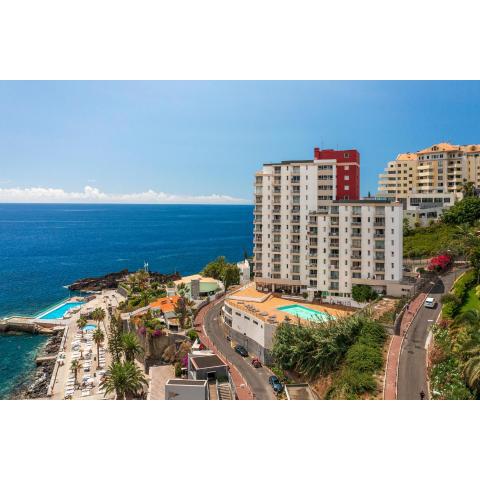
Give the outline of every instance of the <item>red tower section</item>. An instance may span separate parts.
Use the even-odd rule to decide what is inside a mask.
[[[315,147],[314,152],[314,160],[335,160],[336,168],[336,199],[339,200],[343,199],[356,200],[360,199],[360,153],[356,150],[332,150],[334,149],[321,150]]]

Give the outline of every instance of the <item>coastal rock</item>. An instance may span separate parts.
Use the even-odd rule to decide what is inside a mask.
[[[129,271],[126,269],[119,272],[114,273],[110,273],[100,277],[91,277],[78,280],[70,285],[68,286],[69,290],[74,291],[100,291],[104,289],[113,289],[117,288],[119,283],[129,274]]]
[[[128,269],[126,269],[119,272],[109,273],[100,277],[92,277],[78,280],[67,287],[72,291],[95,292],[105,289],[116,289],[119,283],[127,277],[130,273]],[[170,281],[175,281],[181,278],[178,272],[171,274],[165,274],[154,272],[150,272],[150,280],[160,283],[167,283]]]

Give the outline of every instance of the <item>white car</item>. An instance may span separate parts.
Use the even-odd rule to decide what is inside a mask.
[[[427,308],[434,309],[436,306],[436,301],[434,298],[430,297],[426,299],[424,305]]]

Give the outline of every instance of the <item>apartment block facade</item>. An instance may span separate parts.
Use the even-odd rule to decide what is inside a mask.
[[[323,151],[316,149],[313,161],[291,161],[265,165],[255,178],[254,237],[254,267],[256,285],[259,289],[297,294],[307,292],[310,297],[317,296],[341,302],[350,298],[353,285],[366,283],[387,294],[387,285],[398,284],[402,277],[402,205],[396,202],[359,201],[359,156],[357,151]]]
[[[407,198],[413,194],[431,194],[433,199],[436,193],[459,193],[465,181],[473,182],[476,187],[480,187],[480,145],[476,144],[468,145],[453,145],[449,143],[440,143],[417,152],[399,154],[395,160],[388,163],[384,173],[380,174],[378,192],[380,196],[384,197],[388,196],[400,200]]]

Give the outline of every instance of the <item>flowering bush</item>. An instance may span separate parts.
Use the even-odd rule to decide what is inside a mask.
[[[138,332],[140,335],[145,336],[146,332],[146,328],[144,326],[140,326],[142,327],[139,327]]]
[[[185,355],[181,360],[181,365],[183,368],[187,368],[188,366],[188,355]]]
[[[443,271],[450,265],[452,261],[452,257],[448,255],[444,254],[431,258],[427,268],[428,271]]]
[[[152,337],[159,337],[164,335],[164,334],[163,330],[159,329],[157,329],[152,332]]]

